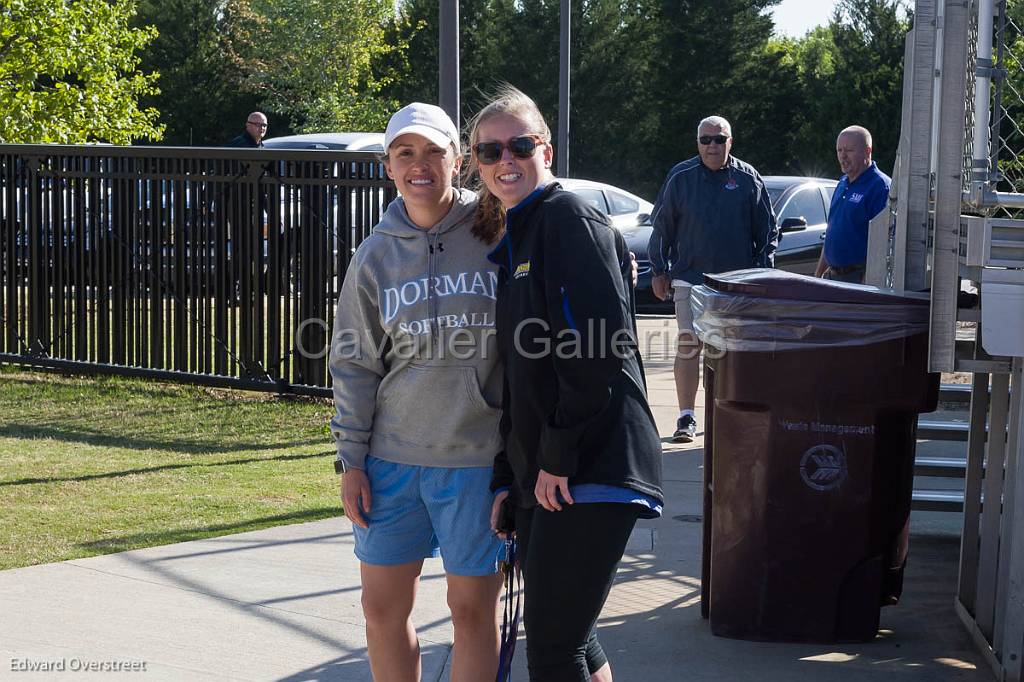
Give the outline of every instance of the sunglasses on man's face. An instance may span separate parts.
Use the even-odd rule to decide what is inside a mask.
[[[713,142],[723,146],[728,140],[729,136],[721,134],[715,135],[705,135],[699,136],[698,140],[701,145],[709,145]]]
[[[539,142],[543,142],[535,136],[521,136],[510,139],[507,143],[497,142],[480,142],[473,146],[473,150],[480,164],[485,165],[491,165],[500,161],[503,151],[506,147],[515,158],[527,159],[532,157]]]

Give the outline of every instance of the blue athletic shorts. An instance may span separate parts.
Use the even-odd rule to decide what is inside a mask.
[[[371,512],[364,515],[368,522],[368,530],[353,525],[356,556],[363,562],[374,565],[398,565],[440,555],[447,573],[463,576],[483,576],[498,572],[497,563],[504,548],[503,542],[495,536],[490,527],[490,518],[493,496],[489,489],[492,467],[450,468],[404,465],[367,456],[365,465],[372,496]]]

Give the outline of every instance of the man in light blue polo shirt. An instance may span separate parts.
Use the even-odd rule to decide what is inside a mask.
[[[815,276],[833,280],[858,283],[864,282],[868,236],[868,223],[886,206],[891,182],[890,177],[880,171],[872,160],[872,136],[866,128],[859,126],[849,126],[839,134],[836,144],[837,158],[844,174],[834,192],[830,207],[824,247],[816,269]]]

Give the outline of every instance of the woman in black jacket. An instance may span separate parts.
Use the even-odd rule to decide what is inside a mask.
[[[558,185],[551,173],[550,131],[532,99],[508,86],[475,117],[471,130],[472,166],[482,180],[475,231],[483,239],[505,233],[490,258],[500,266],[496,318],[499,345],[506,371],[501,429],[506,449],[495,460],[492,488],[497,493],[491,522],[495,525],[502,500],[510,494],[517,504],[516,530],[525,578],[528,667],[532,681],[611,680],[611,671],[596,636],[596,623],[636,519],[661,514],[661,444],[648,403],[635,339],[626,264],[629,256],[622,238],[604,216]]]

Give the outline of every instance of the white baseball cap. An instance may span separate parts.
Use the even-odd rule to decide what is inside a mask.
[[[403,134],[412,133],[420,135],[442,148],[451,145],[455,146],[456,154],[460,151],[459,133],[458,129],[444,110],[437,106],[418,102],[414,102],[404,107],[391,116],[385,132],[385,150],[389,149],[393,141]]]

